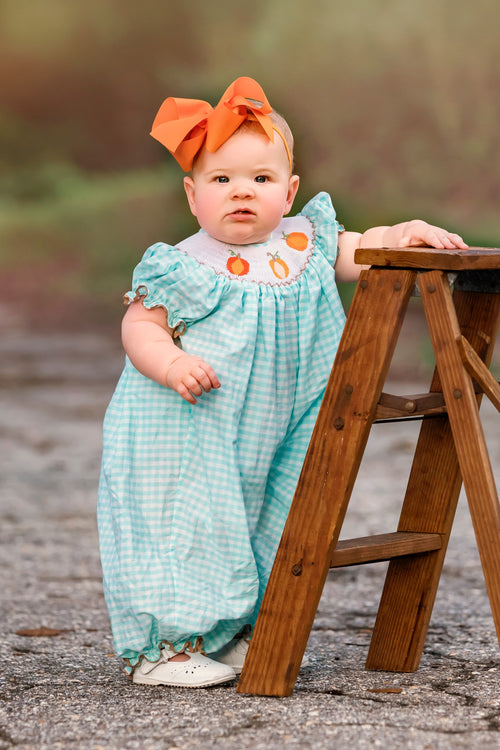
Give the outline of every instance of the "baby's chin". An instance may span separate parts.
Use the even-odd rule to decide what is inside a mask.
[[[270,239],[271,233],[255,232],[251,233],[238,231],[225,231],[217,232],[205,230],[209,236],[222,243],[229,245],[243,246],[253,244],[261,244],[266,242]]]

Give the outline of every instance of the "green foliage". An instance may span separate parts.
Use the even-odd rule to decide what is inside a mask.
[[[148,245],[160,240],[177,241],[194,230],[194,220],[186,211],[184,194],[176,173],[162,169],[90,176],[66,165],[52,165],[52,169],[41,170],[37,187],[43,187],[43,197],[14,201],[0,209],[0,242],[4,277],[31,276],[36,283],[36,298],[41,307],[51,305],[56,298],[70,317],[86,315],[78,324],[94,324],[98,321],[116,322],[122,315],[122,295],[129,289],[132,271]],[[30,293],[32,286],[21,278],[20,288]],[[15,298],[15,304],[29,304],[30,300]],[[49,323],[58,322],[49,316]],[[44,321],[43,308],[39,313]]]
[[[58,284],[100,300],[104,310],[106,296],[114,298],[144,247],[158,239],[175,240],[194,227],[183,198],[180,171],[165,152],[148,134],[156,110],[167,95],[204,98],[215,103],[228,83],[239,75],[252,75],[261,82],[272,103],[288,117],[296,137],[296,161],[302,184],[297,206],[319,190],[331,191],[341,221],[352,230],[417,216],[455,228],[472,244],[499,244],[500,144],[498,137],[500,72],[497,37],[500,8],[494,0],[476,0],[473,6],[464,0],[308,0],[256,0],[252,3],[192,0],[189,4],[103,0],[69,3],[62,0],[4,0],[0,6],[0,80],[2,103],[0,110],[0,263],[11,270],[29,260],[38,268],[54,262],[68,273],[58,275]]]

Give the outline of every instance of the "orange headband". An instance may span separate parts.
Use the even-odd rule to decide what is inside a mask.
[[[256,121],[270,141],[274,141],[273,131],[277,132],[283,141],[291,168],[292,164],[291,154],[283,134],[272,122],[268,115],[272,109],[260,85],[253,79],[241,76],[230,85],[214,109],[207,101],[169,97],[163,102],[153,123],[151,135],[169,150],[185,172],[190,171],[195,158],[204,145],[212,154],[231,137],[245,120]]]

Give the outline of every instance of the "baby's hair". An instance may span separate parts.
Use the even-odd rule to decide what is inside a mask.
[[[291,163],[291,171],[293,171],[293,157],[294,141],[292,132],[285,118],[275,110],[273,110],[268,116],[275,127],[279,130],[285,141],[289,151]],[[238,131],[246,130],[256,132],[262,132],[261,126],[259,125],[257,121],[248,119],[243,122],[238,129]]]
[[[287,144],[292,162],[292,169],[293,167],[293,163],[294,141],[293,135],[290,127],[284,117],[274,109],[269,115],[270,118],[274,125],[276,125],[281,132]]]

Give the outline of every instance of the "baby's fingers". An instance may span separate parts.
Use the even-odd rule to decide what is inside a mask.
[[[452,246],[448,244],[446,237],[442,234],[440,235],[436,230],[432,229],[427,233],[426,241],[428,245],[437,249],[443,249]]]
[[[452,233],[437,227],[430,227],[425,239],[429,246],[439,249],[466,249],[468,246],[458,234]]]
[[[178,390],[178,392],[184,399],[193,404],[197,403],[196,397],[200,397],[204,391],[208,392],[214,388],[220,387],[220,383],[212,367],[204,362],[201,362],[194,367],[190,373],[186,374]]]
[[[204,390],[210,390],[209,388],[205,388],[202,382],[200,381],[205,379],[200,377],[199,373],[197,371],[187,374],[185,376],[179,384],[176,390],[185,400],[192,404],[197,404],[197,397],[201,396]]]
[[[186,401],[192,404],[196,404],[197,400],[190,390],[184,383],[180,383],[175,389],[180,396]]]
[[[461,236],[455,233],[448,232],[447,230],[437,226],[430,225],[419,220],[408,222],[407,231],[400,241],[399,247],[426,245],[438,249],[467,249],[468,245],[463,240]]]
[[[452,247],[456,247],[458,249],[467,249],[468,246],[460,235],[451,232],[448,236],[448,241],[452,243]]]
[[[166,379],[166,385],[174,390],[184,399],[193,405],[197,403],[196,398],[202,395],[203,391],[208,392],[213,388],[220,388],[220,383],[212,367],[205,362],[201,358],[188,355],[182,355],[170,365],[168,369]]]
[[[221,384],[215,372],[211,366],[204,362],[201,362],[199,370],[200,370],[198,379],[203,388],[207,392],[214,388],[219,388]]]

